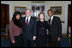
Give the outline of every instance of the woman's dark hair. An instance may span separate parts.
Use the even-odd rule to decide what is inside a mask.
[[[22,26],[21,20],[22,16],[21,18],[21,13],[19,11],[15,11],[17,12],[14,12],[12,20],[13,20],[14,24],[21,28]],[[16,15],[20,15],[20,19],[18,19],[20,20],[16,19]]]

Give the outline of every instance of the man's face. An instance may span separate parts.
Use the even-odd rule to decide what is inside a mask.
[[[48,11],[48,16],[50,16],[50,18],[53,14],[53,12],[52,11]]]
[[[29,16],[31,15],[31,11],[30,10],[26,10],[26,16],[30,17]]]

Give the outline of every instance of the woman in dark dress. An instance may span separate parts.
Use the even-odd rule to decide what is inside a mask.
[[[23,38],[22,33],[23,35],[22,28],[21,17],[21,13],[17,11],[13,14],[13,17],[9,25],[9,30],[11,42],[11,47],[23,47]]]
[[[46,47],[46,42],[47,40],[46,41],[47,35],[47,30],[46,32],[48,25],[47,23],[44,19],[45,16],[44,13],[40,13],[39,16],[39,21],[37,23],[37,46],[40,47]]]

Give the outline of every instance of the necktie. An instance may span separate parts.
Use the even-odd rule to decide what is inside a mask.
[[[26,21],[26,25],[28,26],[28,18]]]

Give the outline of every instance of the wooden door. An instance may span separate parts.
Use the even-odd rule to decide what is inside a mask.
[[[67,31],[68,38],[68,42],[71,43],[71,5],[69,3],[68,8],[68,33]]]
[[[70,34],[72,33],[70,33],[71,21],[71,5],[69,3],[68,8],[68,26],[67,29],[68,27],[67,35],[69,39],[71,35]]]
[[[68,27],[71,26],[71,5],[68,5]]]
[[[6,23],[7,24],[9,24],[9,5],[3,4],[1,4],[1,31],[4,32],[5,32]]]

